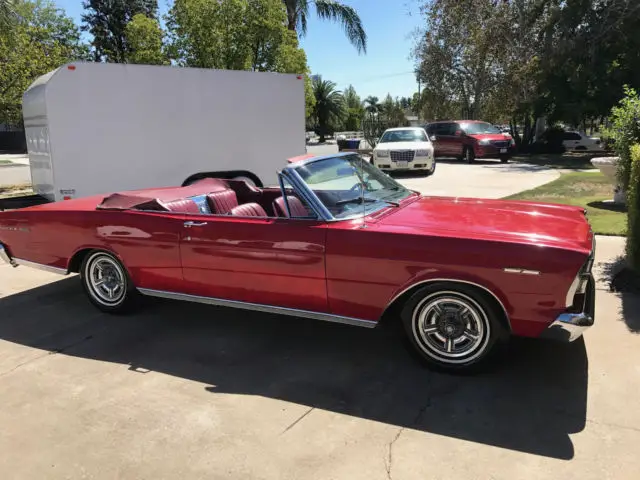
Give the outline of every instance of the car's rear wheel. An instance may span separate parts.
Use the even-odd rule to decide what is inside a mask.
[[[500,321],[500,313],[484,294],[474,288],[461,285],[438,283],[421,288],[411,296],[402,309],[401,316],[409,342],[417,354],[429,367],[450,372],[471,372],[476,371],[485,365],[499,341],[505,337],[504,330]]]
[[[464,148],[463,153],[463,157],[465,162],[470,164],[471,163],[475,160],[475,154],[474,149],[468,146]]]
[[[84,258],[80,271],[81,280],[84,288],[91,302],[99,309],[108,313],[123,313],[132,306],[134,300],[137,296],[137,292],[124,266],[113,254],[103,251],[96,250],[91,252]]]

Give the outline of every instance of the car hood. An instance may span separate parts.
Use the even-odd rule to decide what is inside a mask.
[[[473,134],[467,135],[470,137],[479,140],[496,140],[500,141],[509,140],[512,138],[510,135],[500,133],[498,134]]]
[[[434,197],[424,196],[406,206],[395,209],[388,215],[380,219],[381,225],[410,233],[444,235],[456,237],[538,244],[583,251],[591,251],[592,233],[582,207],[544,203],[451,197]]]
[[[431,148],[431,143],[426,141],[422,142],[398,142],[380,143],[376,145],[375,150],[406,150],[427,149]]]

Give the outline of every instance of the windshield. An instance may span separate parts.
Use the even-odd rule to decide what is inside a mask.
[[[492,125],[488,123],[482,122],[476,122],[472,123],[461,123],[461,129],[467,134],[473,135],[474,134],[498,134],[502,133],[499,129]]]
[[[405,142],[418,142],[427,141],[426,135],[424,131],[420,129],[407,129],[405,130],[400,130],[386,131],[380,139],[380,143]]]
[[[394,204],[413,194],[408,190],[357,154],[322,159],[293,168],[336,219],[370,213],[390,204]]]

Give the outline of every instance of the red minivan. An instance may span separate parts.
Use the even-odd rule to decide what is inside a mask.
[[[450,120],[433,122],[423,126],[434,145],[434,157],[456,157],[470,163],[476,158],[499,158],[503,163],[508,161],[515,151],[515,142],[509,134],[503,133],[495,126],[487,122],[471,120]]]

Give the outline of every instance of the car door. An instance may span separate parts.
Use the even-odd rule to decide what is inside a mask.
[[[328,309],[325,272],[325,255],[326,223],[313,219],[299,219],[260,217],[243,217],[227,215],[194,215],[184,225],[180,246],[185,293],[198,296],[327,313]]]
[[[458,127],[457,123],[447,122],[440,124],[438,131],[438,138],[441,145],[440,149],[441,151],[441,155],[449,157],[457,156],[461,155],[462,150],[461,139],[463,137],[456,137],[455,132]]]

